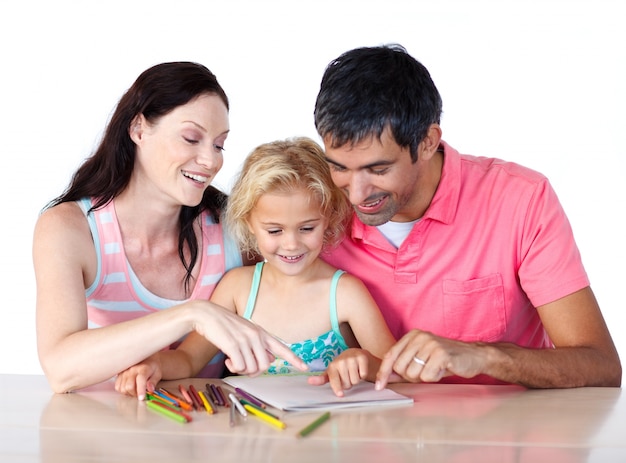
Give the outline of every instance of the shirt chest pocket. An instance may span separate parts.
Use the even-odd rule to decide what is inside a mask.
[[[503,334],[506,330],[506,319],[504,301],[504,290],[501,275],[495,274],[484,277],[465,281],[443,280],[443,312],[445,331],[442,335],[455,339],[470,342],[477,341],[492,342],[501,339]]]

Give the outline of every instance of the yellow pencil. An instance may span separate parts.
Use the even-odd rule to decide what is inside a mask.
[[[267,423],[277,427],[281,429],[286,429],[286,424],[278,419],[258,409],[247,404],[243,404],[244,408],[250,413],[254,415]]]
[[[198,391],[198,394],[203,403],[204,407],[205,407],[208,414],[214,414],[214,410],[211,404],[205,396],[203,391]]]

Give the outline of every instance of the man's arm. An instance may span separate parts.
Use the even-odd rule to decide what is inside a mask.
[[[470,378],[482,373],[506,382],[519,384],[531,388],[560,388],[590,386],[607,386],[620,387],[622,372],[619,357],[592,290],[588,287],[550,303],[537,308],[543,324],[554,345],[554,349],[529,349],[510,344],[466,343],[439,337],[427,332],[416,330],[409,332],[392,347],[383,360],[377,376],[377,387],[382,389],[386,385],[392,372],[411,382],[437,382],[444,376],[453,375]]]

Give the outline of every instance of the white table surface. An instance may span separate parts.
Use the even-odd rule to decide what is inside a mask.
[[[116,393],[110,381],[72,394],[53,394],[44,376],[32,375],[0,375],[0,462],[39,462],[48,463],[95,462],[234,462],[305,462],[320,463],[341,462],[374,463],[415,462],[503,463],[524,462],[575,463],[590,462],[626,462],[626,399],[619,388],[590,388],[551,390],[528,390],[515,386],[400,384],[392,386],[395,391],[414,397],[415,403],[409,406],[362,408],[332,412],[331,419],[306,438],[297,438],[295,434],[321,412],[278,412],[288,428],[282,431],[254,418],[240,419],[235,427],[230,427],[228,412],[222,407],[215,416],[194,410],[191,423],[178,423],[148,410],[144,403]],[[162,384],[176,392],[178,383],[204,389],[207,379],[189,379]]]

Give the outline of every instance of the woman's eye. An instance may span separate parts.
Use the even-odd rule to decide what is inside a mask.
[[[199,142],[198,140],[185,137],[183,137],[185,141],[191,144],[197,144]]]
[[[214,144],[213,146],[216,150],[220,151],[224,151],[226,149],[222,146],[217,144]]]

